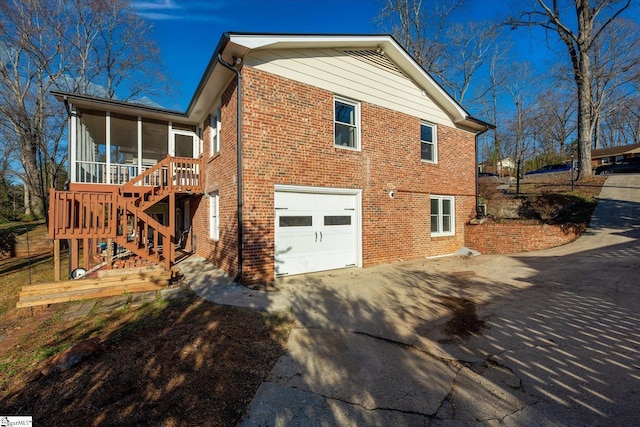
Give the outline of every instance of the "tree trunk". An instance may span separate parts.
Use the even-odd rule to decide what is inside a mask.
[[[578,172],[578,179],[592,175],[591,158],[592,130],[592,120],[591,101],[592,97],[591,88],[591,81],[590,58],[588,51],[583,51],[580,59],[579,70],[576,74],[576,80],[578,95]]]
[[[25,183],[23,187],[24,191],[24,212],[25,216],[29,217],[32,216],[31,206],[29,188],[27,184]]]
[[[30,140],[23,143],[22,154],[22,161],[25,174],[25,186],[28,190],[30,203],[25,207],[25,214],[32,215],[38,218],[42,217],[44,204],[42,195],[41,195],[39,190],[41,187],[41,172],[39,169],[35,151]],[[30,209],[28,214],[26,209]]]

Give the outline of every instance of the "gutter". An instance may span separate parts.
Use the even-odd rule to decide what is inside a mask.
[[[467,115],[466,119],[481,125],[485,128],[475,134],[475,162],[474,166],[475,180],[475,194],[476,214],[476,218],[479,219],[483,217],[483,215],[480,211],[479,198],[478,168],[478,140],[479,136],[491,129],[495,129],[496,126],[487,122],[475,118]]]
[[[219,51],[217,57],[219,63],[230,70],[236,73],[237,81],[237,245],[238,271],[234,281],[236,283],[240,282],[243,272],[243,187],[242,136],[242,76],[238,68],[242,62],[241,58],[233,57],[233,65],[226,62]]]

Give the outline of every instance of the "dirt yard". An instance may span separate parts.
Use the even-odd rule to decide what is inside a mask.
[[[7,268],[7,259],[0,264],[0,414],[33,415],[34,425],[157,426],[215,426],[236,424],[260,385],[283,351],[292,324],[287,313],[271,315],[250,310],[215,305],[199,299],[182,283],[184,298],[168,302],[160,301],[142,306],[101,313],[98,305],[85,317],[67,320],[63,317],[68,305],[55,305],[48,308],[14,310],[20,285],[27,282],[24,264],[12,259],[16,269]],[[31,265],[31,276],[42,280],[51,268],[51,261],[45,259]]]

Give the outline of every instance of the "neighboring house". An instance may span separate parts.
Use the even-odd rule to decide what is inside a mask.
[[[630,145],[613,147],[601,149],[595,149],[591,151],[591,164],[593,168],[601,165],[612,164],[625,158],[634,157],[640,157],[640,143]]]
[[[224,33],[185,113],[55,91],[70,113],[69,169],[71,184],[68,192],[52,191],[49,234],[55,239],[72,239],[72,268],[80,266],[78,241],[84,241],[84,265],[96,241],[106,239],[145,258],[169,267],[175,262],[177,245],[206,258],[246,284],[270,282],[278,276],[349,267],[364,267],[397,260],[451,254],[464,245],[464,224],[476,215],[476,136],[493,126],[470,116],[388,35],[276,35]]]
[[[516,166],[515,162],[511,159],[511,158],[507,157],[502,159],[497,163],[497,171],[500,176],[504,176],[513,174],[515,172]]]

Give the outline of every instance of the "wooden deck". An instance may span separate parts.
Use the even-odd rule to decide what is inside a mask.
[[[105,184],[70,184],[69,192],[51,189],[49,215],[49,237],[56,242],[67,238],[70,242],[72,270],[79,267],[89,270],[89,261],[97,241],[107,240],[109,249],[115,244],[154,264],[163,264],[168,271],[176,261],[175,245],[176,241],[176,204],[177,196],[203,194],[203,156],[197,159],[169,156],[127,182],[119,185]],[[162,223],[146,211],[161,201],[166,201],[168,205],[168,215]],[[79,251],[81,241],[83,248],[92,248],[83,252],[84,260],[79,261]],[[60,265],[56,263],[56,277],[60,278]],[[105,262],[111,264],[113,260],[112,253]]]
[[[133,273],[96,278],[70,280],[46,283],[24,286],[19,296],[19,300],[16,307],[21,308],[88,299],[122,295],[129,293],[135,293],[161,290],[167,287],[171,278],[171,271],[157,270],[155,271],[141,271]]]

